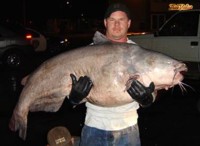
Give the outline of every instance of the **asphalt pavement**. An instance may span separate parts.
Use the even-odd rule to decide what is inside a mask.
[[[163,90],[158,93],[158,97],[152,106],[145,108],[138,109],[139,117],[138,121],[139,123],[142,146],[200,146],[200,101],[199,103],[200,84],[200,80],[193,80],[185,79],[183,82],[188,85],[184,85],[187,91],[182,91],[178,85],[176,87],[167,91]],[[83,104],[72,109],[68,101],[64,102],[60,110],[56,113],[38,112],[29,113],[28,118],[28,128],[27,139],[24,141],[18,137],[18,133],[10,131],[8,127],[8,124],[14,108],[18,100],[21,91],[23,87],[19,84],[22,78],[37,68],[42,62],[51,57],[53,57],[43,53],[39,54],[34,54],[32,59],[28,60],[25,65],[17,70],[9,69],[1,67],[0,74],[0,126],[1,146],[44,146],[48,143],[46,138],[48,130],[56,126],[66,126],[73,136],[79,136],[83,125],[85,114],[85,105]]]

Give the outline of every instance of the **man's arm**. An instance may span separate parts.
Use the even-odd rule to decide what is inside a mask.
[[[154,101],[153,93],[155,88],[155,86],[153,82],[150,83],[149,87],[146,87],[139,82],[140,81],[134,80],[133,81],[131,84],[131,86],[127,91],[132,98],[139,103],[142,107],[146,107],[151,105]]]

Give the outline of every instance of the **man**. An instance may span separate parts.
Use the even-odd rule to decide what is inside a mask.
[[[149,106],[154,100],[152,94],[154,90],[154,85],[152,82],[149,87],[144,87],[141,83],[137,81],[133,81],[130,88],[127,91],[134,101],[128,104],[116,107],[103,107],[95,105],[89,102],[86,102],[87,111],[85,119],[85,124],[82,130],[80,146],[85,146],[141,146],[140,142],[139,133],[137,122],[138,117],[137,110],[139,107],[139,105],[144,106]],[[114,42],[120,42],[135,43],[127,38],[127,32],[131,24],[130,15],[128,8],[124,4],[116,3],[109,6],[105,14],[104,20],[104,24],[106,29],[106,37],[110,40]],[[69,94],[69,99],[73,104],[77,104],[84,98],[88,95],[92,86],[92,82],[88,76],[80,77],[77,82],[75,75],[71,74],[72,82],[72,88],[70,96]]]

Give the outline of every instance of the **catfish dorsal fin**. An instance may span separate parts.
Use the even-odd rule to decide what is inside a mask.
[[[96,31],[93,38],[93,43],[96,44],[102,44],[108,42],[110,42],[105,35],[104,35],[98,31]]]

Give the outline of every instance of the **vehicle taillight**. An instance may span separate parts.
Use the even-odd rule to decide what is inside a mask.
[[[26,38],[27,40],[31,40],[32,38],[32,34],[26,34]]]

